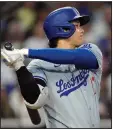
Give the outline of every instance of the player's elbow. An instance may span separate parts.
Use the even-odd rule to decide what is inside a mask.
[[[97,59],[94,60],[96,60],[94,66],[93,65],[92,69],[98,69],[99,67],[99,65]]]
[[[75,61],[74,59],[76,67],[78,69],[98,69],[99,67],[98,61],[95,55],[90,51],[86,49],[77,49],[76,53],[77,51],[77,53]]]
[[[28,103],[25,99],[24,101],[28,108],[35,109],[39,109],[45,105],[48,97],[48,88],[47,87],[43,87],[45,88],[41,89],[41,92],[38,98],[35,103],[32,104]]]
[[[99,67],[98,61],[94,54],[93,54],[89,57],[89,61],[87,65],[86,66],[90,69],[98,69]]]

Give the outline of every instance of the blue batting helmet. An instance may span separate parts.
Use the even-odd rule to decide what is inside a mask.
[[[76,30],[74,25],[70,22],[74,20],[79,20],[81,26],[87,23],[88,21],[89,23],[90,17],[87,15],[83,15],[81,16],[77,9],[73,7],[62,7],[64,8],[60,8],[50,13],[46,18],[44,22],[43,28],[44,28],[45,33],[49,40],[51,40],[51,39],[60,37],[61,38],[67,38],[71,36],[72,36],[75,31]]]

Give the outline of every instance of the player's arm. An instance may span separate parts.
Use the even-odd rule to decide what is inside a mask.
[[[25,104],[32,109],[36,109],[42,107],[43,107],[44,103],[45,105],[45,101],[47,98],[48,94],[46,84],[44,81],[38,78],[34,78],[32,74],[32,72],[31,74],[25,66],[20,67],[16,72],[17,76],[21,91],[23,98],[24,96]]]
[[[36,86],[34,90],[33,90],[36,95],[35,94],[35,98],[33,102],[34,103],[28,102],[24,97],[25,101],[24,99],[26,105],[32,109],[36,109],[44,106],[48,97],[48,94],[47,81],[45,73],[40,69],[38,67],[37,63],[36,63],[33,61],[31,61],[27,68],[28,71],[31,75],[32,73],[32,78],[34,79],[36,84],[35,84]],[[37,96],[36,91],[37,85],[39,89],[38,92],[39,92]],[[33,88],[33,86],[32,86],[30,91],[29,93],[30,95]],[[31,98],[29,99],[31,99],[33,95],[31,95]]]
[[[1,53],[3,57],[3,59],[6,64],[7,65],[15,69],[17,76],[18,81],[20,86],[21,93],[27,103],[25,104],[29,105],[27,106],[33,109],[39,108],[43,106],[45,104],[45,100],[46,100],[48,95],[47,91],[44,90],[47,88],[45,83],[43,83],[45,82],[40,80],[42,79],[38,79],[38,77],[35,79],[32,74],[28,70],[25,66],[23,62],[24,61],[24,57],[20,54],[19,50],[14,49],[12,50],[6,50],[5,48],[1,50]]]
[[[81,69],[98,69],[99,67],[98,61],[96,55],[91,50],[87,48],[86,50],[86,48],[70,49],[62,49],[50,48],[48,49],[38,49],[40,50],[30,49],[25,51],[26,55],[31,58],[36,58],[51,62],[57,64],[75,64],[76,68]]]

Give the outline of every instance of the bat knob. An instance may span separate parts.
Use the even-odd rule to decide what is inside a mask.
[[[6,50],[8,50],[12,51],[14,49],[13,45],[9,42],[6,42],[4,46]]]

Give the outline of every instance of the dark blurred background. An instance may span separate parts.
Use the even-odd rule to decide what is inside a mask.
[[[111,98],[111,71],[112,73],[111,66],[111,48],[112,50],[111,43],[112,18],[111,14],[112,6],[112,2],[67,2],[69,1],[63,2],[52,2],[54,1],[46,2],[20,2],[16,1],[14,2],[0,2],[1,16],[1,31],[0,35],[1,39],[1,46],[4,42],[8,41],[12,42],[16,49],[17,48],[48,48],[48,41],[44,34],[43,27],[43,23],[46,16],[52,11],[58,8],[66,6],[74,6],[79,10],[81,14],[86,14],[91,15],[91,22],[83,27],[85,31],[85,35],[84,37],[86,42],[91,42],[97,45],[101,50],[103,54],[104,59],[103,60],[103,72],[101,86],[100,106],[101,128],[111,128],[111,120],[112,116],[111,111],[112,111]],[[34,126],[29,119],[23,100],[21,96],[16,77],[14,70],[9,68],[1,61],[1,119],[2,117],[1,124],[2,128],[10,127],[20,128],[29,127],[43,128],[45,125],[43,115],[43,110],[40,109],[39,111],[42,117],[42,121],[38,126]],[[26,59],[25,63],[26,65],[31,61]]]

